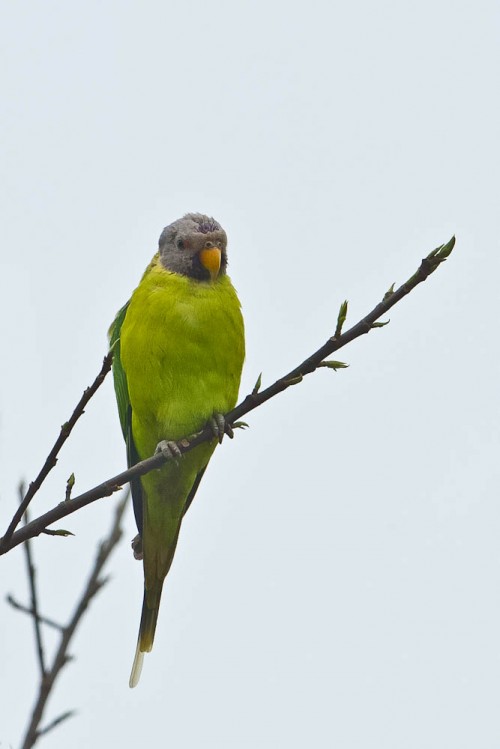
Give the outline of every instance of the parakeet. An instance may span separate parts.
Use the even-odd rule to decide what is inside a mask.
[[[227,236],[220,224],[212,218],[198,213],[189,213],[165,228],[161,234],[158,249],[130,300],[118,313],[109,331],[110,344],[114,350],[113,371],[120,421],[126,444],[128,466],[150,456],[157,450],[175,454],[174,441],[198,431],[211,421],[215,434],[225,427],[221,415],[234,407],[237,398],[245,350],[243,321],[239,299],[227,273]],[[152,649],[164,579],[171,566],[183,517],[192,501],[217,442],[215,435],[213,440],[202,444],[178,459],[169,461],[159,469],[131,482],[134,510],[139,536],[135,544],[135,555],[144,559],[144,597],[137,646],[129,684],[133,688],[139,681],[144,654]]]

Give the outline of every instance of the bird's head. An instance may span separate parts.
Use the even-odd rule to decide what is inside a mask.
[[[182,218],[165,227],[159,239],[159,251],[161,263],[168,270],[201,281],[213,281],[226,272],[227,260],[227,236],[220,224],[212,218],[198,213],[188,213]]]

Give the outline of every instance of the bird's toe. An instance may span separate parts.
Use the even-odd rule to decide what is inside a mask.
[[[221,444],[225,433],[232,439],[235,436],[231,425],[226,421],[225,416],[221,413],[214,413],[214,414],[209,421],[209,424],[215,438],[217,438]]]
[[[143,560],[143,549],[142,538],[140,534],[137,534],[132,541],[131,545],[133,552],[134,558],[137,560]]]
[[[179,447],[175,441],[166,440],[162,440],[156,447],[155,454],[161,453],[167,460],[175,460],[181,457],[182,453]]]

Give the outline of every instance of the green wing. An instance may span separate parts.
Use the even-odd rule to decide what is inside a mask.
[[[115,390],[121,427],[126,444],[128,468],[140,460],[134,443],[132,431],[132,413],[126,376],[121,363],[120,348],[120,342],[121,328],[127,312],[129,301],[118,312],[108,332],[110,347],[113,351],[113,362],[112,366]],[[143,518],[142,495],[142,486],[139,476],[131,481],[131,487],[134,511],[138,530],[142,535]]]
[[[121,329],[129,305],[129,301],[118,312],[108,332],[110,347],[114,352],[112,366],[116,396],[117,400],[120,422],[124,438],[127,442],[128,435],[131,431],[130,404],[126,376],[121,363],[120,350],[120,339]]]

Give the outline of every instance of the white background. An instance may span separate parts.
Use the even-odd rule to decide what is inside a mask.
[[[77,659],[65,668],[49,704],[45,722],[74,707],[79,714],[39,742],[41,747],[299,748],[386,749],[498,748],[500,741],[500,593],[498,260],[499,8],[495,2],[283,2],[279,1],[57,2],[2,3],[1,270],[0,517],[3,530],[17,505],[17,482],[34,477],[65,419],[101,365],[109,323],[137,283],[164,226],[190,210],[212,214],[229,234],[230,273],[244,306],[248,349],[241,394],[249,392],[262,369],[264,386],[286,372],[333,333],[339,304],[348,297],[351,325],[375,305],[393,281],[401,283],[418,267],[421,257],[456,233],[458,246],[449,262],[390,313],[391,322],[336,355],[351,365],[341,373],[321,370],[249,416],[250,429],[217,451],[186,521],[164,595],[154,652],[147,656],[140,687],[127,688],[142,599],[142,568],[132,559],[128,542],[135,532],[131,511],[126,518],[126,538],[112,559],[110,585],[95,600],[70,649]],[[21,548],[0,559],[0,747],[18,746],[33,702],[37,673],[31,621],[3,602],[7,592],[29,599]],[[115,499],[106,498],[58,524],[77,534],[69,539],[42,537],[34,542],[43,613],[65,622],[85,581],[99,539],[108,531]],[[110,377],[88,408],[31,511],[41,514],[63,498],[66,478],[74,470],[77,494],[125,468],[125,457]],[[47,631],[48,655],[56,639]]]

